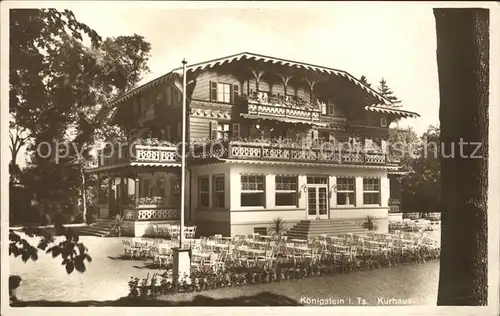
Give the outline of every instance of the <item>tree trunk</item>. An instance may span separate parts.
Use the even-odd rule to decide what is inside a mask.
[[[437,60],[439,77],[440,103],[441,145],[446,155],[450,155],[454,149],[454,157],[450,158],[441,157],[442,212],[441,253],[438,298],[437,305],[487,305],[487,201],[488,179],[488,125],[489,79],[489,11],[485,9],[456,9],[434,9],[437,35]],[[460,150],[460,139],[468,143]],[[477,152],[475,143],[481,144]]]

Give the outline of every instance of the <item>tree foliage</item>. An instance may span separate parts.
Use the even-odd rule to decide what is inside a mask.
[[[394,93],[387,84],[386,80],[383,77],[379,82],[378,91],[382,96],[389,100],[392,104],[396,106],[400,106],[401,102],[394,94]]]
[[[31,10],[10,10],[10,89],[9,108],[13,130],[11,141],[13,165],[20,145],[29,145],[27,149],[31,157],[30,164],[22,177],[42,209],[47,210],[54,209],[49,204],[56,202],[70,209],[74,209],[75,200],[81,193],[81,175],[84,164],[89,157],[90,148],[95,141],[122,137],[121,131],[106,124],[113,109],[108,105],[111,99],[133,87],[141,80],[144,73],[148,71],[147,63],[151,45],[140,35],[114,37],[103,39],[96,32],[77,20],[73,13],[68,10],[61,12],[54,9]],[[39,144],[47,143],[52,146],[50,155],[42,158],[37,151]],[[56,142],[71,142],[70,146],[64,147],[61,153],[65,158],[56,159]],[[67,203],[68,198],[73,199],[71,203]]]
[[[140,35],[114,37],[103,39],[96,32],[77,20],[70,10],[59,11],[55,9],[12,9],[10,13],[10,67],[9,110],[12,130],[11,145],[12,155],[11,170],[18,170],[15,159],[21,145],[30,145],[27,149],[31,156],[29,167],[19,174],[19,182],[34,196],[26,196],[26,199],[34,199],[36,209],[45,220],[45,224],[54,224],[56,235],[65,236],[65,241],[58,243],[46,230],[34,229],[25,229],[26,235],[42,237],[36,248],[14,231],[10,231],[9,253],[25,261],[38,259],[37,249],[45,250],[54,257],[61,256],[67,273],[86,271],[84,262],[91,260],[84,245],[80,243],[77,234],[69,228],[65,228],[62,223],[67,222],[68,213],[74,214],[82,187],[82,172],[92,144],[98,139],[121,133],[105,124],[112,110],[108,102],[118,94],[134,87],[148,70],[147,64],[151,45]],[[37,152],[38,145],[44,142],[52,146],[51,154]],[[72,142],[61,152],[57,151],[56,142]],[[11,211],[21,211],[11,204]],[[57,158],[56,153],[62,154],[62,158]]]
[[[421,140],[417,134],[411,126],[407,128],[389,128],[388,147],[389,153],[391,156],[399,159],[403,168],[406,170],[411,171],[412,169],[412,165],[421,148]]]
[[[427,130],[421,137],[413,159],[404,161],[404,164],[408,164],[411,171],[410,175],[405,179],[403,189],[403,207],[406,212],[417,212],[422,213],[439,212],[441,187],[440,180],[440,159],[441,153],[440,132],[438,126],[430,126]]]
[[[370,87],[371,87],[371,83],[369,83],[366,76],[362,75],[360,79],[360,82],[364,84],[365,86]]]

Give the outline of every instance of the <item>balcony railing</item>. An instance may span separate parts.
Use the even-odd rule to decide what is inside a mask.
[[[215,142],[195,147],[193,159],[221,158],[231,159],[254,160],[284,161],[293,162],[317,162],[335,164],[353,164],[376,165],[385,165],[387,162],[387,155],[382,153],[365,151],[357,149],[336,148],[330,143],[295,143],[291,142],[285,143],[265,143],[232,141],[227,141],[223,142]]]
[[[117,144],[113,147],[108,147],[101,151],[97,158],[99,166],[119,164],[129,162],[162,162],[160,163],[177,162],[180,160],[177,154],[177,150],[174,144],[167,142],[141,139],[129,144],[126,143],[122,144]]]
[[[135,221],[133,220],[142,221],[150,221],[171,220],[180,220],[180,209],[176,208],[164,208],[142,209],[133,208],[131,209],[124,209],[123,213],[125,220]]]
[[[298,98],[286,97],[282,96],[278,97],[274,96],[268,96],[264,93],[253,93],[249,96],[243,95],[243,98],[248,101],[248,105],[247,114],[269,117],[274,117],[285,118],[293,120],[312,121],[316,122],[320,120],[321,104],[318,102],[311,102]]]

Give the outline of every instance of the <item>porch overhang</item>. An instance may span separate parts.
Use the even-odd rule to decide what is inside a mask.
[[[405,118],[416,118],[421,116],[418,113],[400,109],[394,108],[389,107],[385,105],[378,105],[374,104],[376,105],[365,106],[365,110],[369,111],[374,112],[389,114],[390,114]]]
[[[351,164],[339,164],[325,163],[303,162],[293,162],[279,161],[257,160],[235,159],[230,159],[218,158],[211,163],[213,164],[217,162],[222,163],[245,164],[258,165],[271,165],[288,166],[307,167],[330,168],[355,168],[368,169],[391,170],[396,170],[400,167],[396,166],[384,165],[373,165]]]
[[[124,169],[132,167],[143,167],[166,168],[180,168],[182,163],[174,162],[170,163],[158,162],[129,162],[127,163],[117,164],[113,165],[96,167],[94,168],[90,168],[85,170],[86,173],[97,173],[117,170]]]

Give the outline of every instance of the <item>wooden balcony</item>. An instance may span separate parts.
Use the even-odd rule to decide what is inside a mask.
[[[146,162],[169,163],[181,162],[177,151],[176,147],[171,144],[158,142],[159,143],[148,143],[144,141],[142,143],[122,144],[118,144],[113,147],[109,146],[100,152],[98,156],[98,167],[133,162]]]
[[[266,118],[275,118],[284,119],[292,121],[315,122],[319,122],[321,109],[319,104],[312,102],[296,99],[280,97],[268,97],[265,95],[253,94],[250,96],[243,96],[243,99],[247,101],[247,115]]]
[[[219,158],[241,160],[264,160],[268,161],[301,162],[356,165],[387,165],[387,155],[382,153],[373,153],[356,150],[350,150],[334,148],[331,143],[315,144],[317,145],[295,143],[279,144],[245,142],[237,141],[228,141],[224,142],[217,142],[195,147],[193,159],[202,159]]]

